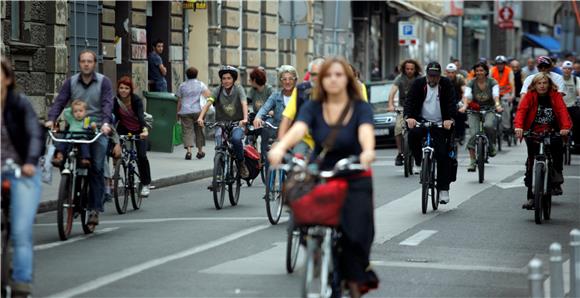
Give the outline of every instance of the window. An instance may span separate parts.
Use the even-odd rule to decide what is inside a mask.
[[[16,0],[12,0],[11,3],[11,15],[10,13],[11,19],[10,23],[11,25],[11,31],[10,38],[13,40],[21,40],[21,34],[22,30],[21,25],[22,27],[21,17],[22,11],[21,6],[22,8],[22,4],[20,1]]]
[[[69,4],[69,24],[68,28],[69,44],[69,59],[70,73],[73,74],[79,71],[78,64],[78,55],[82,50],[87,49],[94,51],[97,54],[98,60],[101,60],[99,45],[99,23],[99,5],[98,1],[71,1]]]

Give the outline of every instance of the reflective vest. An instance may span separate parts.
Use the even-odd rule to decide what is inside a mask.
[[[496,66],[491,69],[491,76],[497,81],[500,88],[500,96],[511,93],[512,89],[509,78],[512,71],[511,68],[506,66],[502,74],[500,74]]]

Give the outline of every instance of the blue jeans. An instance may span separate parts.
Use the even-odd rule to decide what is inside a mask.
[[[154,82],[154,86],[155,90],[153,91],[158,92],[167,92],[168,88],[166,79],[165,78],[161,78],[163,79]]]
[[[106,156],[108,145],[108,137],[103,135],[93,143],[90,146],[91,165],[89,169],[89,209],[101,212],[105,212],[103,207],[105,187],[104,176],[104,169]]]
[[[19,178],[9,177],[11,184],[11,209],[10,213],[11,229],[11,236],[13,248],[13,267],[12,278],[15,283],[31,283],[33,271],[33,226],[35,217],[39,203],[41,194],[41,171],[37,167],[35,176],[29,177],[22,176]]]
[[[244,150],[242,141],[244,136],[244,130],[239,127],[234,127],[231,133],[229,141],[230,141],[233,147],[235,155],[236,160],[240,161],[244,159]],[[216,127],[215,130],[216,146],[221,146],[222,142],[222,130],[220,127]]]

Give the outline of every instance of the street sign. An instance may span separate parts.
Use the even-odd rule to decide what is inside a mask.
[[[278,11],[283,23],[289,23],[293,22],[298,23],[302,21],[307,15],[307,5],[305,1],[295,0],[297,1],[279,1],[279,7]],[[293,16],[292,14],[293,11]]]
[[[562,36],[562,25],[560,24],[555,24],[554,27],[554,37],[559,38]]]
[[[514,12],[512,8],[508,6],[503,6],[499,11],[498,19],[499,19],[498,25],[500,29],[510,29],[514,28],[513,20]]]
[[[399,44],[400,46],[413,45],[417,44],[417,35],[415,23],[409,22],[400,21],[398,24],[399,40]]]

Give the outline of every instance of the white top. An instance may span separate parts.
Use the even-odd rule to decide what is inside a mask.
[[[568,80],[564,80],[566,94],[563,98],[565,102],[567,107],[571,107],[575,105],[576,97],[580,91],[580,78],[576,77],[572,74],[571,76]],[[576,82],[573,81],[576,80]]]
[[[290,100],[291,96],[287,96],[283,95],[284,105],[287,106]]]
[[[554,72],[549,72],[549,76],[552,80],[558,87],[558,92],[565,94],[566,92],[564,81],[562,76]],[[524,82],[520,93],[521,95],[525,94],[528,90],[529,86],[530,86],[535,75],[531,75],[526,78]]]
[[[427,93],[426,98],[423,104],[422,111],[422,117],[426,120],[432,122],[441,122],[442,118],[440,102],[439,95],[439,86],[431,87],[427,85]]]

